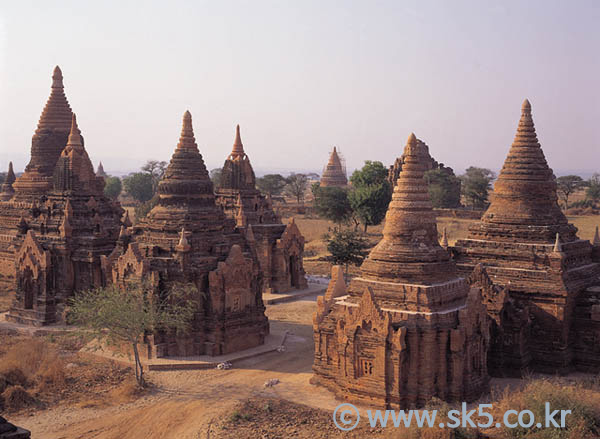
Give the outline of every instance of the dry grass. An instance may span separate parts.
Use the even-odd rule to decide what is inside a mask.
[[[544,424],[546,401],[550,404],[551,411],[558,410],[571,410],[572,413],[565,417],[566,427],[562,428],[502,428],[500,437],[509,438],[562,439],[581,439],[599,437],[600,431],[600,394],[597,380],[581,380],[577,382],[569,382],[559,379],[538,379],[530,382],[521,390],[511,392],[507,391],[493,404],[494,410],[494,419],[501,419],[507,410],[530,410],[535,416],[535,421]],[[560,423],[560,412],[553,418]],[[526,423],[528,419],[526,415],[523,419]],[[516,419],[511,419],[512,423]]]
[[[59,356],[57,350],[43,340],[39,339],[32,339],[20,342],[10,347],[0,361],[0,374],[4,376],[9,383],[19,384],[25,387],[37,386],[41,389],[49,389],[57,386],[61,386],[65,384],[64,362]]]

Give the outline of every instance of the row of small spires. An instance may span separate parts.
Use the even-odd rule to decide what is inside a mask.
[[[560,239],[560,234],[556,232],[556,237],[553,249],[553,252],[558,253],[562,253],[562,245]],[[447,231],[444,226],[440,244],[443,248],[447,249],[449,246],[448,242]],[[595,233],[593,238],[592,245],[600,247],[600,231],[598,226],[595,227]]]

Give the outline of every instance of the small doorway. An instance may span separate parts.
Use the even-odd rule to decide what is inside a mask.
[[[295,256],[290,256],[289,261],[289,265],[290,275],[291,285],[294,289],[299,287],[298,276],[298,264],[297,260]]]
[[[22,280],[22,285],[21,285],[23,293],[24,299],[24,309],[33,309],[34,293],[34,286],[33,273],[28,267],[24,272]]]

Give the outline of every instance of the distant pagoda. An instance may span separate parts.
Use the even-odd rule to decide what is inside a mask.
[[[334,147],[327,164],[323,171],[320,181],[320,187],[344,187],[348,185],[345,166],[343,165],[336,148]]]
[[[493,320],[492,331],[492,345],[489,361],[491,372],[497,375],[519,375],[529,370],[551,373],[567,373],[580,363],[587,368],[597,369],[600,365],[600,349],[582,344],[578,340],[590,338],[586,334],[597,324],[592,322],[592,301],[584,303],[589,287],[599,283],[600,266],[592,261],[592,247],[589,242],[578,238],[576,228],[570,224],[558,205],[555,176],[547,163],[537,138],[529,101],[524,100],[516,135],[495,185],[492,202],[480,221],[470,227],[467,239],[458,240],[453,250],[459,269],[470,276],[472,283],[483,288],[488,311]],[[575,321],[575,307],[580,318]],[[580,337],[574,335],[582,330]]]
[[[286,225],[282,224],[281,219],[274,213],[271,199],[264,196],[256,187],[255,175],[249,158],[244,149],[241,138],[239,125],[237,125],[233,147],[222,168],[220,185],[216,189],[216,202],[230,219],[234,219],[238,228],[245,234],[251,233],[255,243],[262,273],[262,292],[273,293],[308,287],[303,266],[304,239],[293,219]]]
[[[327,294],[319,299],[313,327],[315,342],[314,381],[332,389],[342,398],[389,407],[421,407],[435,397],[449,401],[468,401],[476,399],[488,389],[487,354],[489,340],[488,321],[479,290],[469,287],[464,277],[460,277],[448,252],[439,245],[436,222],[424,176],[427,166],[426,158],[420,149],[415,135],[411,133],[404,151],[405,160],[386,215],[383,238],[372,251],[361,267],[361,274],[345,288],[341,271],[334,271]]]
[[[102,162],[99,162],[99,164],[97,168],[96,175],[99,177],[107,178],[108,176],[104,170],[104,168]]]

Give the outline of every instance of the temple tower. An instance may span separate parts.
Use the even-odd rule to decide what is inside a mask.
[[[345,398],[392,407],[421,407],[434,397],[450,401],[475,400],[489,387],[486,360],[489,339],[487,315],[481,301],[480,290],[468,286],[465,278],[459,276],[448,252],[439,245],[435,218],[424,177],[427,163],[415,136],[411,133],[404,151],[405,162],[387,212],[383,238],[372,251],[361,267],[361,274],[346,288],[336,284],[342,282],[339,272],[324,299],[320,296],[314,322],[315,352],[314,381],[331,389]]]
[[[96,173],[96,176],[100,177],[107,178],[108,176],[104,170],[102,162],[99,162]]]
[[[158,188],[159,200],[147,217],[126,233],[111,255],[103,259],[103,271],[107,282],[121,283],[125,281],[150,279],[157,294],[168,294],[169,288],[176,283],[193,284],[198,291],[192,299],[198,302],[199,309],[189,334],[181,336],[159,332],[148,337],[149,355],[153,357],[180,355],[220,355],[262,344],[269,331],[260,289],[261,275],[255,255],[244,234],[236,228],[234,220],[227,218],[215,201],[212,183],[194,137],[191,113],[185,111],[180,139]]]
[[[14,194],[14,190],[13,185],[16,179],[13,168],[12,162],[9,162],[8,172],[4,181],[0,187],[0,200],[6,201],[11,199]]]
[[[24,174],[11,184],[3,186],[0,198],[0,288],[4,293],[15,292],[15,298],[6,320],[38,326],[63,321],[68,300],[75,291],[93,288],[101,285],[100,256],[111,254],[119,233],[120,221],[123,211],[119,205],[103,195],[104,180],[95,176],[75,115],[71,111],[64,95],[60,69],[55,68],[52,91],[32,140],[32,156]],[[12,170],[7,181],[15,180]],[[10,185],[15,192],[10,196]]]
[[[26,198],[42,194],[52,188],[53,173],[55,165],[67,142],[71,126],[72,112],[64,92],[62,71],[57,65],[53,71],[51,93],[39,120],[37,128],[32,138],[31,159],[24,172],[13,185],[18,198]]]
[[[333,186],[340,187],[344,187],[348,185],[345,166],[342,163],[336,147],[334,146],[333,150],[330,155],[329,161],[323,171],[320,181],[320,187],[326,187]]]
[[[591,244],[576,237],[577,229],[568,222],[558,205],[555,178],[547,163],[537,137],[532,117],[530,101],[524,100],[516,135],[495,185],[492,202],[480,221],[469,228],[468,239],[458,240],[453,250],[459,269],[466,275],[471,274],[472,281],[484,288],[484,296],[492,322],[492,346],[489,359],[490,371],[495,374],[519,375],[529,370],[553,373],[567,373],[577,362],[577,339],[572,332],[577,296],[598,280],[598,265],[591,262]]]
[[[228,217],[234,219],[238,228],[244,232],[251,226],[258,259],[263,276],[261,290],[266,293],[274,293],[297,289],[306,288],[307,284],[303,267],[304,239],[294,222],[285,226],[273,210],[271,202],[256,188],[255,175],[242,143],[239,124],[237,125],[233,147],[223,166],[220,186],[215,189],[216,201]]]

